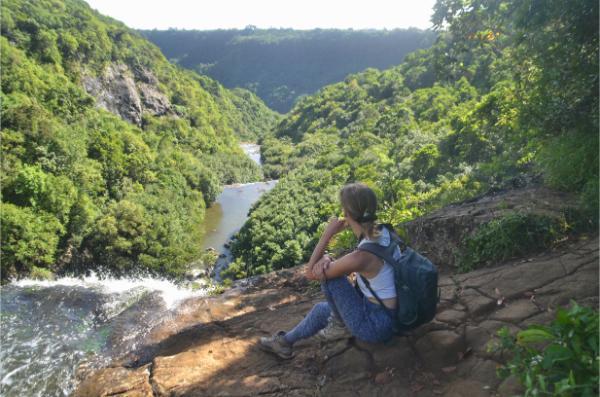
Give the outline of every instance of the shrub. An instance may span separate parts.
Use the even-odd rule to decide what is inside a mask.
[[[592,309],[580,306],[573,301],[569,309],[559,309],[553,322],[548,326],[532,325],[516,334],[516,338],[510,335],[509,329],[505,327],[498,331],[500,343],[497,349],[510,352],[512,357],[505,365],[499,368],[498,375],[504,379],[512,374],[517,377],[525,388],[525,396],[598,396],[599,372],[599,339],[598,335],[599,319],[598,312]]]
[[[38,266],[33,266],[30,273],[30,277],[33,279],[40,280],[53,280],[54,278],[54,274],[49,270],[44,268],[36,267]]]
[[[457,264],[459,271],[466,272],[494,261],[501,261],[517,256],[522,256],[548,247],[558,239],[566,234],[567,224],[562,220],[543,215],[514,213],[491,221],[483,225],[474,233],[466,239],[457,258]]]
[[[203,252],[200,257],[200,261],[205,269],[213,269],[219,257],[219,253],[215,250],[210,249]]]
[[[250,276],[247,272],[247,267],[245,263],[240,258],[236,258],[235,261],[231,262],[227,267],[221,271],[220,276],[224,279],[240,279]]]
[[[554,138],[544,143],[538,157],[539,157],[540,167],[545,172],[545,179],[549,186],[568,191],[579,191],[584,190],[587,183],[598,180],[598,150],[599,146],[597,133],[577,133]]]
[[[223,282],[219,283],[215,283],[209,288],[208,293],[209,296],[217,296],[222,294],[232,287],[232,281],[229,279],[225,279]]]

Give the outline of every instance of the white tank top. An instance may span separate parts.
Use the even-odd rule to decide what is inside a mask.
[[[372,278],[367,278],[371,287],[378,297],[383,300],[396,297],[396,291],[394,281],[394,272],[391,265],[384,260],[384,264],[376,276]],[[358,246],[368,242],[377,244],[388,247],[391,241],[390,234],[387,228],[383,227],[379,236],[376,240],[363,239]],[[357,282],[362,293],[368,298],[374,298],[373,294],[372,294],[363,282],[361,277],[357,277]],[[400,247],[396,247],[393,256],[395,259],[399,259],[401,255]]]

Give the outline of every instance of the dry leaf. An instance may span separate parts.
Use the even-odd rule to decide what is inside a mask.
[[[467,349],[463,352],[458,352],[458,359],[459,361],[466,357],[472,352],[472,348],[471,347],[467,347]]]
[[[388,371],[384,371],[382,372],[377,374],[374,379],[375,383],[381,385],[389,383],[392,379],[392,374]]]
[[[411,385],[411,391],[413,392],[417,392],[423,389],[424,387],[424,385],[419,383],[415,383]]]
[[[450,366],[448,367],[444,367],[440,370],[446,374],[452,373],[452,372],[456,371],[457,367],[455,366]]]

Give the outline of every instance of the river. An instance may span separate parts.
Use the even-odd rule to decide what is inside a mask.
[[[270,190],[276,185],[277,181],[258,182],[243,184],[237,184],[226,186],[213,204],[206,210],[204,225],[204,233],[202,241],[202,245],[204,249],[213,248],[217,250],[222,256],[217,263],[217,279],[218,277],[218,271],[227,265],[231,259],[229,250],[226,245],[234,234],[236,233],[244,222],[251,207],[258,199],[261,195]],[[249,143],[242,143],[241,146],[245,153],[260,166],[260,148],[258,145]]]
[[[150,329],[177,311],[178,304],[187,298],[206,296],[207,290],[185,288],[170,281],[152,278],[112,279],[100,278],[93,274],[84,278],[64,277],[54,281],[22,280],[0,287],[0,395],[5,397],[38,396],[69,396],[75,385],[75,371],[83,362],[96,367],[108,362],[110,358],[134,350]],[[223,246],[242,225],[252,204],[265,192],[271,189],[277,181],[226,186],[213,205],[207,210],[202,244],[204,248],[213,247],[224,255],[217,266],[224,267],[229,257],[229,250]],[[241,147],[255,162],[260,163],[257,145],[247,144]]]

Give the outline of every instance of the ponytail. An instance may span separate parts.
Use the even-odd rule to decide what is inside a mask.
[[[379,229],[376,221],[377,199],[373,190],[364,184],[360,183],[353,183],[343,187],[340,192],[340,201],[342,206],[350,217],[361,225],[365,236],[371,240],[376,239],[379,235]]]

